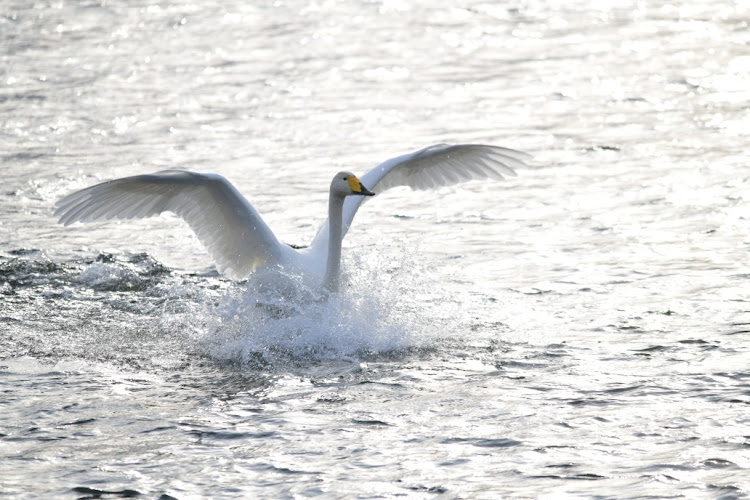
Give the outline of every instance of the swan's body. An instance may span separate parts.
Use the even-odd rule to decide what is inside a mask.
[[[515,175],[514,168],[523,166],[528,155],[511,149],[480,145],[436,145],[388,160],[370,170],[359,179],[351,173],[341,172],[334,177],[330,189],[328,218],[307,249],[295,249],[280,242],[250,203],[223,176],[176,170],[170,170],[112,180],[77,191],[59,200],[55,214],[65,226],[78,221],[89,222],[116,219],[145,218],[171,211],[186,221],[216,262],[218,270],[234,279],[246,279],[256,268],[278,266],[296,273],[315,276],[330,290],[335,291],[339,286],[341,242],[365,196],[374,195],[367,188],[380,192],[395,186],[408,186],[414,189],[434,188],[474,179],[500,179],[508,175]]]

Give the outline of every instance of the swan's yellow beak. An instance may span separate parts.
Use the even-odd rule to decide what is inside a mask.
[[[367,196],[375,196],[375,193],[370,191],[362,185],[361,181],[355,176],[351,176],[346,179],[353,193],[355,194]]]

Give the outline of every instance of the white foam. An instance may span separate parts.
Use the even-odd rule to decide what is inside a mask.
[[[445,306],[420,292],[422,274],[413,261],[405,265],[404,260],[414,258],[402,253],[398,260],[374,252],[348,262],[348,269],[356,269],[356,273],[351,273],[340,293],[328,293],[315,286],[309,286],[298,277],[274,271],[255,274],[247,283],[231,290],[221,299],[217,308],[209,314],[210,320],[204,342],[211,356],[217,359],[250,362],[260,359],[267,361],[295,358],[332,359],[359,359],[365,355],[394,352],[428,346],[435,336],[432,309]]]
[[[78,282],[97,289],[108,290],[131,289],[140,285],[142,280],[137,273],[121,264],[115,264],[98,262],[94,262],[85,269],[78,278]]]

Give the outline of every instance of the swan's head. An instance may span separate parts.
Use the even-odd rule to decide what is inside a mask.
[[[340,172],[332,179],[330,191],[332,195],[336,195],[344,197],[352,195],[371,196],[375,195],[375,193],[368,190],[355,175],[349,172]]]

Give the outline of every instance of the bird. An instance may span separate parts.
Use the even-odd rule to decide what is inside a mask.
[[[338,292],[341,287],[341,257],[342,241],[351,226],[355,215],[365,199],[397,186],[407,186],[415,190],[433,189],[475,179],[500,179],[516,175],[515,169],[527,166],[530,155],[514,149],[480,144],[437,144],[386,160],[359,177],[349,172],[339,172],[332,179],[329,191],[328,217],[308,247],[293,247],[280,242],[258,212],[232,184],[221,175],[173,169],[109,180],[69,194],[58,201],[54,213],[65,226],[78,222],[88,222],[147,218],[166,212],[174,213],[186,222],[213,259],[219,272],[235,280],[247,279],[257,269],[276,268],[310,277],[330,292]]]

